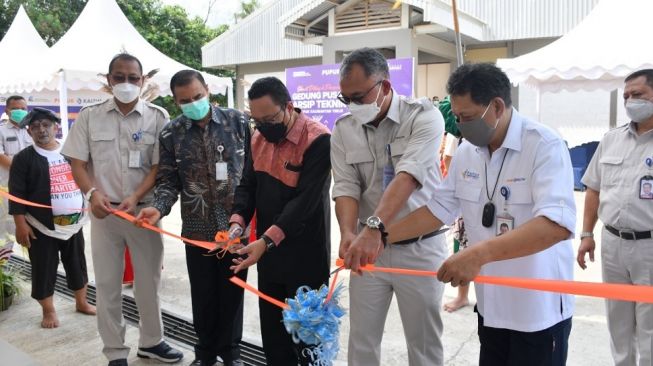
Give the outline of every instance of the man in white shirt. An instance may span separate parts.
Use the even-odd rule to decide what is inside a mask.
[[[425,233],[451,222],[462,212],[469,240],[469,248],[448,258],[438,270],[438,279],[456,286],[466,285],[477,275],[566,280],[572,280],[574,256],[571,243],[575,227],[576,215],[573,193],[573,176],[569,154],[562,139],[549,128],[521,116],[511,107],[510,82],[501,70],[490,64],[461,65],[450,77],[447,87],[451,96],[452,110],[458,121],[457,126],[465,139],[454,156],[449,175],[435,191],[426,205],[390,226],[388,241],[394,242]],[[565,365],[574,304],[573,296],[555,293],[525,290],[500,286],[475,284],[481,349],[479,365]],[[502,234],[498,228],[504,222],[511,230]],[[356,271],[360,264],[354,263],[350,267]]]

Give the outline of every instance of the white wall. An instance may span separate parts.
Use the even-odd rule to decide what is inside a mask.
[[[571,92],[563,91],[556,93],[542,93],[539,117],[536,111],[536,91],[527,87],[519,87],[519,109],[521,113],[553,128],[568,142],[569,147],[573,147],[589,141],[600,141],[602,137],[609,129],[610,93],[605,91],[583,91]],[[622,90],[618,90],[617,126],[628,122],[623,105]]]

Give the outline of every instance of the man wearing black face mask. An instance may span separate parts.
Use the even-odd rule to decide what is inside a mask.
[[[437,270],[438,279],[456,286],[468,284],[476,275],[573,280],[573,252],[571,241],[575,228],[576,217],[570,156],[562,139],[551,129],[521,116],[511,105],[510,82],[501,70],[490,63],[460,66],[451,76],[446,87],[451,95],[451,108],[458,121],[457,126],[465,139],[452,159],[449,175],[435,191],[427,203],[403,219],[390,225],[388,241],[393,242],[429,232],[451,222],[462,213],[469,242],[467,249],[451,256]],[[565,365],[574,304],[573,296],[553,293],[526,290],[476,283],[475,287],[477,298],[478,332],[481,345],[479,365]],[[502,224],[512,229],[502,234]]]
[[[330,131],[321,123],[311,120],[298,109],[294,108],[286,87],[277,78],[267,77],[253,83],[248,93],[252,119],[258,130],[252,135],[251,154],[247,159],[242,178],[235,194],[230,232],[242,231],[256,209],[258,239],[237,252],[241,255],[249,255],[245,260],[234,259],[233,271],[237,273],[258,262],[258,286],[261,291],[280,300],[295,296],[298,287],[309,286],[316,289],[327,283],[329,263],[328,224],[329,207],[328,202],[328,186],[330,182],[330,161],[329,157]],[[281,309],[264,301],[259,301],[262,338],[268,366],[307,365],[311,362],[310,351],[301,345],[295,346],[292,339],[283,326]]]
[[[623,97],[627,114],[631,122],[608,132],[601,141],[582,179],[586,186],[583,227],[577,261],[581,268],[586,269],[585,255],[589,253],[590,261],[594,261],[595,242],[593,236],[594,228],[598,219],[605,225],[602,229],[601,246],[602,273],[604,282],[652,286],[653,282],[649,271],[653,262],[653,201],[649,192],[653,178],[653,156],[651,150],[653,142],[653,69],[642,69],[626,77]],[[618,366],[635,365],[651,365],[653,361],[653,304],[606,300],[607,322],[611,338],[611,346],[614,364]]]

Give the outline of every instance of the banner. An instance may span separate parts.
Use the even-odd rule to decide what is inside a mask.
[[[286,69],[286,84],[295,107],[299,108],[311,118],[322,123],[332,130],[337,117],[348,111],[346,106],[337,99],[340,90],[339,83],[339,72],[340,64],[333,64],[329,65],[321,65],[292,68]],[[413,96],[413,81],[414,77],[413,58],[389,59],[390,80],[395,91],[400,95]]]
[[[92,104],[96,104],[105,100],[111,97],[111,95],[101,91],[80,90],[76,91],[68,91],[68,110],[69,126],[71,126],[81,108]],[[18,93],[15,95],[20,95],[24,97],[30,110],[34,107],[41,107],[49,109],[58,114],[60,113],[59,92],[57,91],[44,90],[39,92],[27,93]],[[0,94],[0,115],[2,115],[6,107],[6,99],[13,94]]]

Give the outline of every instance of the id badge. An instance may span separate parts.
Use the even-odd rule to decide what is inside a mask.
[[[639,192],[639,199],[653,200],[653,176],[647,175],[640,179]]]
[[[508,212],[504,211],[496,216],[496,236],[500,236],[513,229],[514,227],[514,219]]]
[[[129,155],[129,168],[141,168],[142,164],[140,151],[136,151],[130,150]]]
[[[217,162],[215,167],[216,173],[216,180],[220,181],[227,180],[228,178],[228,166],[226,162]]]

